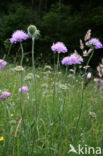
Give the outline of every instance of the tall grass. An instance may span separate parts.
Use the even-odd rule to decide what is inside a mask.
[[[36,69],[37,85],[37,97],[39,105],[38,110],[38,117],[37,124],[33,123],[36,114],[33,113],[33,106],[31,100],[26,93],[22,96],[23,118],[25,123],[26,131],[26,135],[22,126],[22,120],[20,124],[21,114],[20,109],[20,96],[18,92],[19,86],[20,88],[19,81],[17,73],[13,70],[14,66],[10,65],[1,71],[1,76],[0,80],[1,90],[9,90],[12,96],[7,99],[9,100],[4,102],[0,101],[0,136],[4,136],[4,140],[0,142],[0,155],[4,155],[4,156],[8,155],[17,156],[25,155],[40,156],[49,156],[49,155],[53,156],[57,155],[62,156],[68,156],[69,144],[73,144],[75,147],[79,144],[91,146],[95,147],[98,146],[103,147],[102,139],[103,140],[102,136],[103,122],[102,115],[103,117],[102,100],[102,92],[95,92],[95,85],[92,81],[86,88],[84,94],[84,103],[81,116],[79,123],[78,132],[76,130],[76,124],[78,120],[79,116],[78,116],[80,109],[81,99],[82,101],[81,92],[81,79],[79,75],[75,76],[72,84],[73,76],[69,78],[69,73],[66,74],[58,72],[56,76],[55,93],[55,101],[53,106],[53,81],[54,73],[53,71],[49,72],[42,69]],[[30,90],[29,91],[29,96],[32,95],[33,86],[28,82],[23,81],[23,85],[28,85]],[[25,71],[23,75],[23,79],[33,69],[25,67]],[[90,112],[95,112],[97,118],[93,118],[90,114]],[[28,153],[27,148],[25,140],[25,134],[28,144]],[[7,116],[7,105],[10,112]],[[15,135],[16,129],[17,132],[16,137]],[[14,116],[9,115],[14,113]],[[76,134],[76,139],[73,138]],[[20,122],[18,129],[18,131],[17,127]]]

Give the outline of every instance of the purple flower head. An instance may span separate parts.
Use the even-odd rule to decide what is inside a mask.
[[[29,37],[26,33],[21,30],[18,30],[13,33],[11,39],[10,37],[10,42],[13,43],[22,42],[24,40],[28,39]]]
[[[1,59],[0,60],[0,69],[2,69],[7,63],[7,62]]]
[[[83,58],[79,55],[75,53],[73,53],[73,54],[64,58],[63,57],[62,63],[63,65],[67,65],[80,64],[83,62]]]
[[[3,101],[9,97],[11,95],[10,92],[8,92],[4,91],[4,93],[3,91],[0,97],[1,100]]]
[[[103,48],[103,44],[98,40],[100,39],[94,38],[93,38],[87,42],[86,43],[87,46],[90,46],[92,45],[96,48],[94,49],[98,49]]]
[[[51,50],[55,52],[62,53],[66,53],[68,50],[64,44],[63,42],[58,42],[56,43],[51,46]]]
[[[21,91],[26,92],[30,91],[29,90],[28,86],[22,86],[22,88],[19,88],[19,93],[21,93]]]

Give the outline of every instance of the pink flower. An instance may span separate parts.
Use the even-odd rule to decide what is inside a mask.
[[[8,98],[11,94],[10,92],[5,91],[3,92],[2,93],[0,97],[1,100],[3,101]]]
[[[22,88],[19,88],[19,93],[21,93],[21,91],[24,92],[28,92],[29,90],[28,86],[22,86]]]
[[[103,48],[103,44],[100,42],[98,38],[93,38],[87,42],[86,43],[87,46],[90,46],[92,45],[96,48],[94,49],[98,49]]]
[[[22,42],[24,40],[28,39],[29,37],[26,33],[21,30],[18,30],[13,33],[11,39],[10,37],[10,42],[13,43]]]
[[[83,62],[83,58],[78,54],[74,53],[71,55],[63,58],[62,63],[63,65],[67,65],[80,64]]]
[[[0,60],[0,69],[2,69],[7,63],[7,62],[1,59]]]
[[[60,53],[66,53],[68,50],[64,44],[63,42],[58,42],[54,44],[51,46],[52,51]]]

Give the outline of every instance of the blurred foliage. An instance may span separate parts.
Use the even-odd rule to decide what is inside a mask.
[[[68,52],[69,54],[75,50],[76,48],[81,55],[81,52],[79,48],[79,42],[80,38],[83,39],[85,34],[88,29],[92,29],[92,37],[96,37],[99,38],[103,43],[103,17],[103,7],[102,3],[103,3],[101,0],[99,2],[99,4],[97,0],[92,1],[90,0],[88,2],[79,0],[79,1],[74,3],[74,0],[68,2],[65,0],[61,4],[60,1],[45,1],[49,3],[46,4],[41,1],[34,0],[34,1],[21,1],[5,1],[0,4],[4,8],[0,11],[2,16],[0,18],[0,47],[1,57],[8,53],[9,48],[10,44],[9,43],[9,39],[14,31],[18,29],[23,29],[21,30],[27,31],[27,27],[31,24],[35,24],[37,26],[41,33],[40,38],[37,42],[36,40],[35,49],[35,57],[37,65],[44,63],[52,63],[53,61],[53,56],[50,48],[52,44],[58,41],[61,41],[65,43],[68,48]],[[29,39],[30,40],[23,42],[25,52],[26,54],[26,59],[24,60],[29,60],[27,64],[30,64],[31,56],[31,40]],[[12,61],[16,60],[14,58],[18,52],[18,44],[12,46],[11,50],[12,51],[8,54]],[[91,62],[94,66],[97,65],[100,60],[102,56],[102,48],[100,51],[96,50],[95,54],[94,59],[95,64]],[[61,54],[61,58],[65,55]],[[20,55],[20,51],[18,55],[19,57]],[[5,7],[4,5],[5,2]],[[47,4],[47,8],[46,7]]]

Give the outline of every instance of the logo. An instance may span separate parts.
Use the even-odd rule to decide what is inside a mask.
[[[89,155],[94,154],[98,155],[102,154],[102,152],[101,147],[94,147],[96,148],[92,147],[86,145],[82,146],[79,144],[77,150],[75,148],[71,143],[70,145],[70,151],[69,149],[68,154],[72,152],[72,153],[79,154],[91,154]]]

